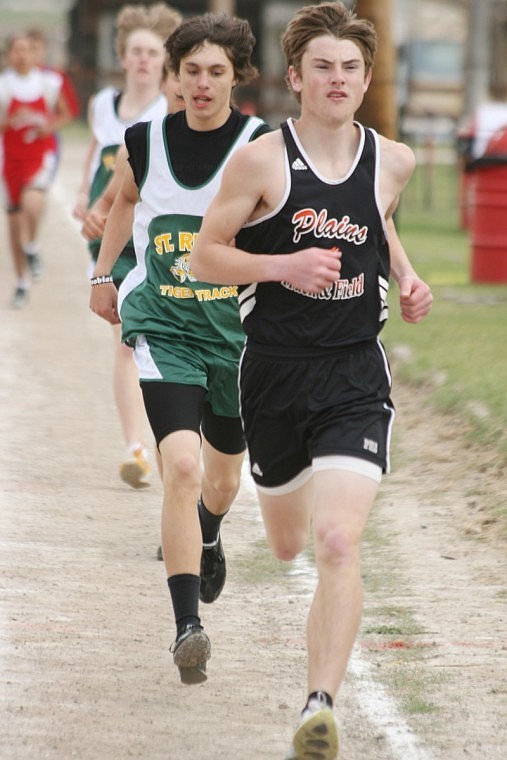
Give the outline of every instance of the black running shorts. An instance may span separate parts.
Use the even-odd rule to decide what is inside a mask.
[[[375,340],[331,353],[293,357],[268,356],[251,344],[247,345],[240,367],[240,394],[241,414],[248,447],[252,477],[259,486],[273,488],[289,482],[311,465],[314,458],[334,455],[360,458],[379,466],[384,472],[388,471],[390,430],[394,415],[394,408],[390,398],[391,380],[387,359],[381,343]]]

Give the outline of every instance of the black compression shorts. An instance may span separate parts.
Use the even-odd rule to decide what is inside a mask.
[[[245,442],[240,418],[220,416],[213,413],[211,405],[205,399],[205,390],[202,386],[153,381],[141,381],[141,387],[148,419],[158,446],[167,435],[178,430],[192,430],[200,434],[216,449],[222,453],[233,455],[241,453],[245,450]]]

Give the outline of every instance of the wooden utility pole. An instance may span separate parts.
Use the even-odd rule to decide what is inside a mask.
[[[378,35],[378,46],[372,81],[358,114],[358,120],[368,126],[372,127],[385,136],[391,139],[398,139],[398,111],[396,85],[396,53],[392,35],[392,0],[357,0],[355,8],[358,17],[367,19],[373,23]]]
[[[210,13],[211,12],[226,11],[230,16],[234,16],[236,12],[236,0],[208,0],[208,5]]]
[[[464,115],[469,118],[473,117],[479,105],[490,98],[490,73],[491,39],[492,9],[490,0],[481,3],[469,2],[468,17],[468,33],[465,57],[465,90]]]

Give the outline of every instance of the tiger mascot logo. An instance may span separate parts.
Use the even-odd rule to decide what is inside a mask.
[[[181,256],[175,260],[174,264],[170,267],[170,271],[173,276],[179,283],[183,283],[187,281],[192,282],[196,282],[197,278],[192,275],[190,268],[189,259],[190,255],[189,253]]]

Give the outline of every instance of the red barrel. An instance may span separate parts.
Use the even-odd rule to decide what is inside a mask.
[[[471,230],[472,236],[471,278],[474,283],[507,283],[507,127],[495,133],[489,142],[484,155],[475,163],[475,188]]]

